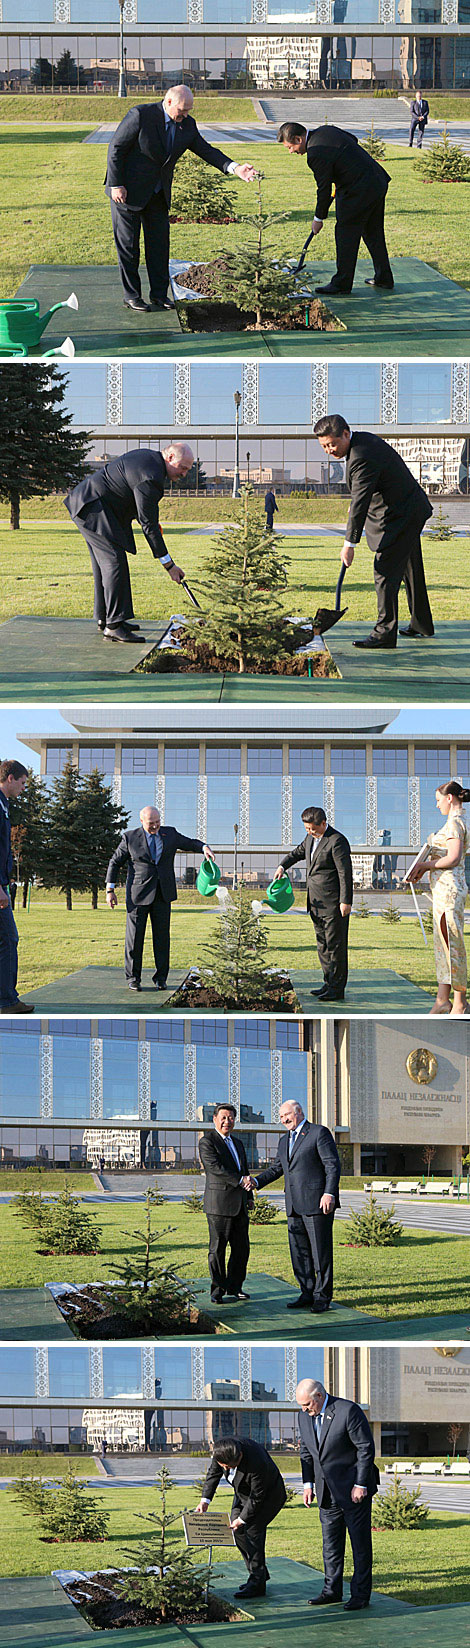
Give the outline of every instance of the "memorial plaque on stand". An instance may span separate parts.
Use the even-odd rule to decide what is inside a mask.
[[[230,1524],[229,1514],[209,1511],[202,1513],[183,1511],[182,1516],[183,1526],[187,1545],[193,1547],[206,1548],[213,1545],[223,1547],[235,1545],[235,1539]]]

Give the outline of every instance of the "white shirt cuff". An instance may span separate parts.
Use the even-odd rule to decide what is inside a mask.
[[[347,548],[351,548],[355,549],[357,547],[357,543],[353,543],[352,541],[345,539],[344,540],[343,547]]]
[[[228,164],[227,170],[227,174],[231,174],[235,173],[238,163],[233,161]]]
[[[107,883],[106,886],[106,891],[110,890],[114,890],[115,884],[113,883]]]
[[[201,1496],[201,1503],[208,1505],[210,1504],[210,1500],[205,1496]]]
[[[315,214],[313,222],[316,223],[322,223],[323,225],[324,220],[319,217]]]
[[[163,556],[159,557],[162,565],[166,566],[173,565],[173,559],[171,554],[167,553]]]

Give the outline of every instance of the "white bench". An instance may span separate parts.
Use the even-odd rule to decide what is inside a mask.
[[[412,1470],[412,1475],[429,1476],[440,1476],[442,1473],[442,1463],[434,1461],[423,1461],[417,1465],[413,1465]]]
[[[411,1473],[412,1465],[411,1460],[397,1460],[385,1465],[385,1474],[390,1475],[398,1474],[399,1476]]]
[[[420,1186],[419,1193],[423,1195],[451,1195],[453,1192],[453,1181],[427,1181],[424,1186]]]
[[[470,1460],[466,1460],[464,1461],[452,1461],[450,1467],[445,1466],[443,1472],[444,1476],[461,1477],[470,1477]]]
[[[393,1188],[394,1190],[394,1194],[417,1194],[420,1188],[420,1181],[411,1181],[403,1180],[401,1181],[397,1181]]]
[[[389,1193],[392,1189],[392,1180],[374,1180],[369,1184],[364,1184],[364,1191],[374,1194],[381,1193]]]

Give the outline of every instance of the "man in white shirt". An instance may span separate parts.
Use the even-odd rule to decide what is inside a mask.
[[[240,1136],[234,1136],[236,1112],[232,1104],[220,1101],[214,1108],[212,1130],[203,1133],[199,1143],[199,1152],[205,1176],[204,1206],[209,1226],[209,1246],[208,1259],[211,1282],[211,1299],[214,1304],[233,1303],[250,1297],[243,1291],[250,1251],[248,1209],[254,1204],[244,1143]],[[227,1263],[227,1247],[230,1255]]]

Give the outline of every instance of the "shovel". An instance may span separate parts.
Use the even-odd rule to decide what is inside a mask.
[[[182,578],[181,582],[181,586],[185,591],[192,603],[198,610],[202,610],[199,603],[190,588],[186,580]]]
[[[322,635],[339,621],[344,615],[348,609],[347,608],[341,609],[341,591],[347,568],[343,561],[341,568],[336,588],[335,597],[335,606],[334,610],[321,607],[317,609],[313,622],[313,627],[314,631]]]
[[[313,228],[307,238],[302,249],[300,259],[293,269],[289,271],[293,276],[297,276],[303,268],[307,252],[314,235]]]

